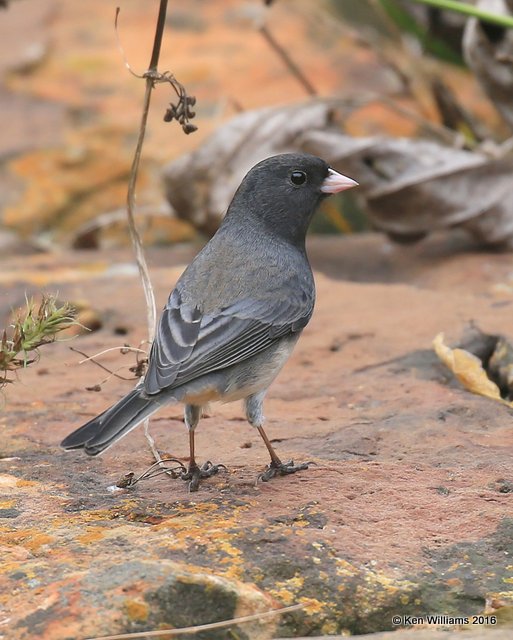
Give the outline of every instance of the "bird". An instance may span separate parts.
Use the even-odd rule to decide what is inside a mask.
[[[286,153],[265,158],[246,174],[236,192],[217,231],[184,271],[170,295],[161,315],[149,355],[146,374],[130,392],[109,408],[67,436],[60,445],[66,450],[81,449],[90,456],[97,456],[166,404],[184,404],[184,420],[189,436],[189,462],[179,476],[188,481],[191,492],[197,490],[201,480],[217,473],[224,465],[207,462],[199,467],[195,453],[195,431],[205,406],[212,402],[243,401],[247,421],[258,431],[270,455],[270,462],[260,477],[263,481],[307,469],[310,463],[282,462],[264,430],[263,400],[271,384],[289,357],[301,333],[311,319],[315,302],[315,285],[305,246],[306,233],[316,209],[327,196],[355,187],[358,183],[330,167],[323,159],[304,153]]]

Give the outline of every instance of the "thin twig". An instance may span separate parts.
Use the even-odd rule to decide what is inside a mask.
[[[146,85],[143,103],[143,109],[135,152],[130,174],[127,196],[127,210],[129,230],[142,283],[146,300],[148,333],[148,339],[151,344],[154,340],[156,328],[156,308],[155,297],[143,249],[142,241],[135,222],[135,202],[136,186],[141,155],[145,134],[152,92],[155,85],[151,77],[151,73],[157,70],[167,9],[167,0],[160,0],[159,11],[154,39],[154,43],[149,66],[148,73],[145,78]],[[144,424],[144,432],[152,454],[161,465],[161,459],[155,446],[154,441],[149,432],[149,419],[145,419]]]
[[[92,356],[88,356],[77,349],[70,348],[80,354],[86,357],[82,360],[77,363],[79,364],[83,364],[88,361],[92,360],[109,352],[114,351],[118,351],[124,355],[125,354],[131,352],[139,353],[147,355],[146,351],[137,348],[124,345],[121,347],[113,347],[105,349],[98,353],[97,353]]]
[[[144,434],[153,457],[160,466],[162,467],[164,463],[162,458],[156,446],[155,441],[149,430],[149,419],[146,419],[143,424]]]
[[[152,51],[148,71],[143,75],[146,83],[140,127],[130,174],[127,197],[127,211],[130,234],[138,266],[146,300],[148,331],[148,337],[150,344],[154,341],[156,326],[156,309],[155,298],[143,249],[141,238],[135,223],[135,197],[138,172],[146,128],[152,92],[157,82],[168,81],[180,98],[177,106],[169,109],[175,113],[166,113],[165,119],[178,119],[185,133],[190,133],[197,128],[187,120],[195,115],[190,109],[195,99],[188,97],[182,85],[176,81],[172,75],[167,73],[159,74],[158,67],[168,4],[167,0],[160,0],[159,9]],[[144,424],[144,433],[152,455],[159,465],[163,465],[162,459],[156,447],[154,440],[149,431],[149,419],[145,419]]]
[[[157,70],[167,10],[167,0],[160,0],[159,10],[152,53],[148,70],[144,75],[146,84],[143,102],[143,108],[135,151],[130,173],[127,196],[127,209],[129,228],[131,238],[146,300],[149,343],[152,343],[155,335],[156,325],[156,306],[154,293],[140,235],[135,222],[135,209],[136,187],[142,149],[144,141],[152,92],[155,85],[151,75]],[[119,13],[119,7],[116,13],[116,20]]]
[[[135,197],[137,180],[141,154],[145,133],[153,85],[152,81],[147,78],[143,106],[143,113],[141,119],[139,133],[130,174],[127,197],[127,210],[130,234],[146,300],[148,332],[148,338],[151,344],[154,338],[156,327],[156,306],[154,292],[150,277],[148,268],[142,245],[142,241],[135,222]]]
[[[286,50],[280,45],[264,24],[259,29],[259,31],[269,45],[285,64],[291,73],[299,82],[305,90],[309,96],[317,96],[318,92],[298,66],[292,59]]]
[[[96,360],[96,356],[87,356],[87,354],[73,347],[70,347],[70,351],[71,350],[85,357],[85,360],[80,361],[79,364],[89,361],[95,364],[102,369],[108,373],[109,373],[109,377],[104,380],[99,384],[100,386],[106,382],[111,376],[113,376],[119,379],[126,381],[134,380],[134,377],[129,378],[124,376],[122,376],[115,372]],[[120,348],[114,348],[117,350]]]
[[[167,474],[174,478],[178,478],[182,473],[186,473],[186,468],[182,462],[176,458],[165,458],[152,464],[151,466],[138,476],[137,476],[132,472],[127,473],[114,485],[118,488],[133,488],[136,484],[142,480],[153,478],[163,474]],[[171,467],[164,464],[170,462],[176,463]]]
[[[283,608],[236,618],[229,620],[188,627],[165,630],[159,630],[122,634],[92,638],[86,640],[132,640],[138,638],[143,638],[169,636],[175,636],[183,634],[190,634],[209,630],[229,627],[233,625],[270,618],[304,608],[308,603],[302,603]]]

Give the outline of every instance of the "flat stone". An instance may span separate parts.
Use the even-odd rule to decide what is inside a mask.
[[[11,300],[43,281],[63,299],[87,299],[103,316],[101,330],[41,349],[41,362],[20,373],[18,383],[8,386],[1,416],[0,508],[10,515],[0,520],[0,595],[6,638],[56,640],[203,623],[300,603],[304,608],[255,627],[238,626],[239,638],[274,638],[393,631],[393,616],[436,614],[449,616],[496,615],[500,624],[511,625],[513,530],[510,493],[512,448],[511,409],[463,390],[432,354],[431,341],[442,330],[450,343],[458,340],[466,323],[473,319],[486,333],[511,335],[513,292],[510,255],[477,252],[461,237],[436,236],[411,248],[395,248],[376,234],[347,237],[309,239],[319,293],[316,312],[285,369],[272,387],[266,405],[267,431],[283,459],[318,463],[307,471],[258,485],[255,480],[268,461],[264,445],[244,420],[240,405],[214,405],[197,430],[198,459],[225,463],[229,469],[204,482],[197,493],[189,494],[184,483],[163,476],[139,483],[133,490],[109,491],[126,472],[140,473],[153,462],[142,429],[137,429],[98,459],[58,449],[62,437],[127,392],[135,382],[117,379],[91,363],[80,365],[69,344],[89,355],[127,343],[138,347],[146,337],[143,295],[135,271],[113,267],[133,261],[129,252],[49,254],[7,258],[3,264],[2,289]],[[150,427],[160,451],[187,461],[187,439],[179,406],[169,406],[156,415]],[[195,247],[156,249],[149,253],[159,309]],[[128,377],[136,356],[111,350],[99,358],[103,365]],[[419,631],[418,638],[438,638],[436,629]],[[208,638],[227,638],[226,631],[215,631]],[[122,337],[115,333],[121,323],[127,331]],[[99,393],[84,390],[99,385]]]

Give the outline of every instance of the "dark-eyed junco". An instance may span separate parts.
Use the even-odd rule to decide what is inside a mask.
[[[305,236],[314,212],[324,197],[358,185],[355,181],[334,171],[321,159],[307,154],[282,154],[264,160],[252,168],[242,181],[217,232],[182,274],[164,309],[150,353],[148,370],[144,379],[122,399],[64,439],[61,445],[67,449],[83,448],[88,455],[98,455],[164,405],[179,402],[185,404],[185,422],[189,431],[190,447],[189,469],[181,475],[190,482],[191,491],[196,489],[200,479],[215,474],[220,466],[207,463],[200,468],[195,461],[194,431],[200,419],[203,406],[213,401],[229,402],[243,399],[248,422],[258,430],[271,456],[271,462],[260,478],[267,480],[278,474],[289,474],[307,468],[308,464],[283,463],[275,452],[263,428],[263,399],[269,387],[288,358],[300,334],[311,318],[315,300],[315,285],[305,249]]]

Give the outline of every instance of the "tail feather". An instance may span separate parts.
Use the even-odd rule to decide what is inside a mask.
[[[117,403],[70,434],[61,442],[61,446],[66,449],[84,449],[87,454],[93,456],[100,453],[140,424],[143,420],[159,409],[161,405],[155,398],[148,398],[143,396],[140,389],[135,388]]]

